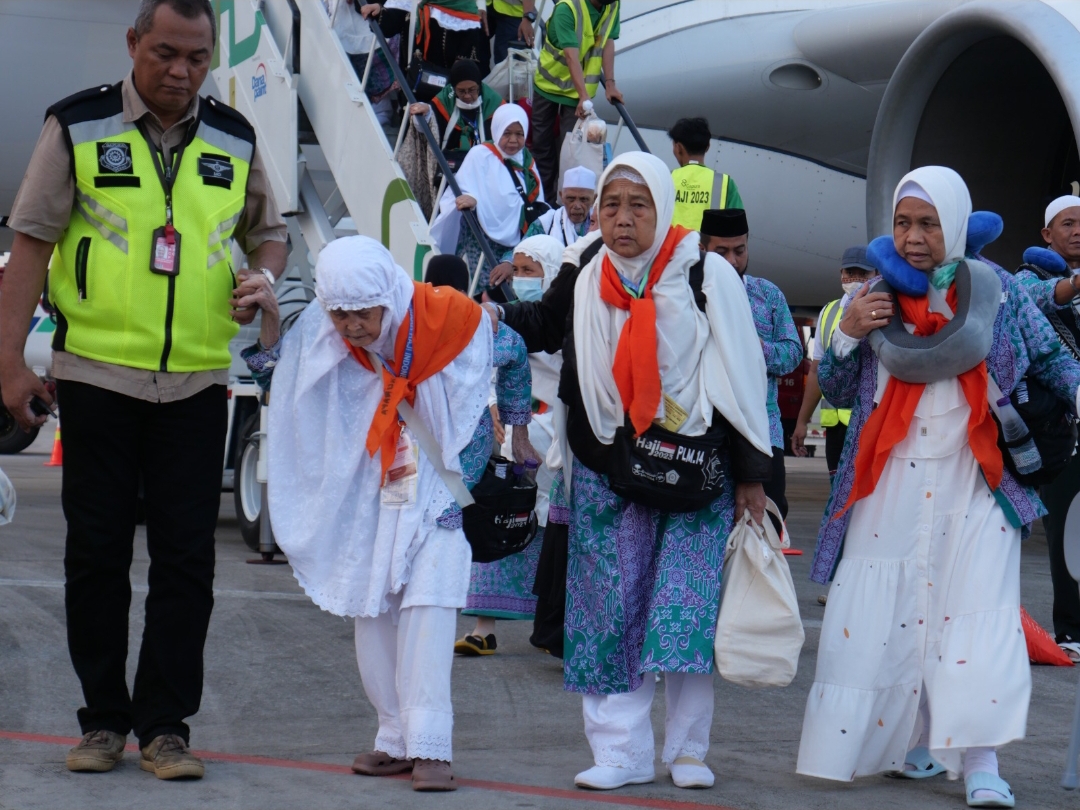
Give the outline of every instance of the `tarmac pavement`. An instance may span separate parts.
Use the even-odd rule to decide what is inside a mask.
[[[716,680],[716,710],[708,763],[718,776],[713,790],[687,791],[675,788],[658,760],[656,783],[604,793],[575,790],[572,776],[592,763],[583,732],[580,697],[562,691],[561,663],[529,646],[530,623],[498,622],[499,652],[488,658],[456,660],[453,672],[456,794],[416,794],[405,780],[353,776],[348,767],[356,753],[371,749],[377,719],[363,693],[354,658],[352,623],[320,611],[301,593],[287,566],[246,565],[253,555],[240,540],[230,493],[223,493],[217,543],[216,603],[207,643],[205,689],[201,712],[191,720],[193,746],[207,758],[207,776],[198,782],[165,783],[140,770],[134,745],[123,764],[107,774],[69,774],[63,755],[80,733],[74,716],[82,697],[67,655],[63,603],[64,522],[60,506],[60,469],[43,467],[53,437],[48,429],[27,452],[0,460],[19,492],[15,523],[0,529],[0,808],[71,808],[81,810],[129,808],[436,808],[444,809],[639,807],[667,809],[709,807],[772,810],[792,808],[963,808],[963,784],[941,776],[919,782],[872,777],[845,784],[795,776],[794,769],[806,694],[813,677],[822,609],[815,600],[824,589],[807,580],[814,539],[828,490],[824,459],[788,459],[789,526],[802,557],[789,557],[807,633],[797,679],[787,689],[749,690]],[[1035,667],[1027,738],[1002,750],[1001,768],[1024,808],[1080,808],[1080,795],[1059,788],[1079,672],[1070,668]],[[1026,608],[1045,628],[1050,626],[1051,586],[1041,526],[1022,549],[1022,591]],[[138,530],[132,576],[135,591],[130,618],[129,683],[134,674],[148,563],[143,529]],[[660,688],[652,713],[658,749],[663,742],[664,692]],[[471,619],[459,619],[460,632],[471,628]]]

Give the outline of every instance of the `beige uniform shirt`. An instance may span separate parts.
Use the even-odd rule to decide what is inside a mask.
[[[67,229],[74,203],[75,187],[70,154],[60,124],[51,115],[45,123],[11,211],[8,227],[20,233],[51,243],[58,243]],[[228,369],[187,373],[151,371],[96,361],[67,352],[54,352],[52,374],[58,379],[80,382],[151,402],[169,402],[187,398],[214,384],[228,384]],[[286,242],[287,229],[274,200],[261,156],[255,148],[246,188],[246,204],[233,236],[248,255],[266,241]],[[189,125],[198,115],[200,99],[196,95],[184,117],[166,131],[157,117],[146,106],[136,89],[130,72],[121,85],[125,123],[142,121],[153,142],[163,150],[165,163],[171,162],[173,152],[186,137]]]

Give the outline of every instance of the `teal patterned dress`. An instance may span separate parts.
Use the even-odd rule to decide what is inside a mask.
[[[726,540],[734,524],[734,485],[729,483],[722,496],[709,507],[694,513],[664,513],[623,500],[609,489],[605,477],[578,463],[573,465],[564,648],[564,689],[589,694],[615,694],[632,692],[642,684],[644,672],[712,673],[713,649]],[[728,482],[733,480],[725,458],[725,476]]]

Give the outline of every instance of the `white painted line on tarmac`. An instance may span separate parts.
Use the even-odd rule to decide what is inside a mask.
[[[308,595],[297,593],[224,589],[213,589],[214,597],[226,597],[252,599],[269,599],[299,601],[310,601]],[[0,578],[0,587],[22,587],[60,589],[64,588],[65,582],[58,580],[39,580]],[[148,593],[148,586],[144,585],[132,584],[131,590],[136,593]]]

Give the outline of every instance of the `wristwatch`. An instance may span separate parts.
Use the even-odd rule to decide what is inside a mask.
[[[530,11],[528,12],[524,12],[522,16],[526,20],[531,24],[535,24],[537,17],[537,13],[534,11]]]
[[[260,268],[259,272],[266,276],[270,283],[271,287],[275,287],[277,279],[271,270],[264,267]]]

